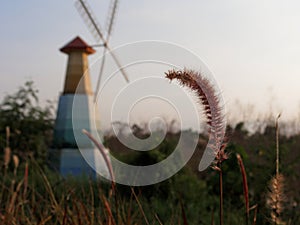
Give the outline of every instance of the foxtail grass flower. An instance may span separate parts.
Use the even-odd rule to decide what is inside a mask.
[[[284,193],[284,176],[281,174],[276,174],[271,180],[269,186],[269,191],[267,195],[267,200],[266,202],[267,206],[271,211],[271,220],[274,224],[278,225],[280,224],[284,224],[284,223],[281,218],[281,215],[284,209],[284,203],[286,199]]]
[[[12,158],[13,158],[14,168],[14,175],[16,175],[19,164],[20,160],[19,162],[19,157],[18,156],[14,154]]]
[[[5,147],[4,152],[4,165],[5,169],[7,169],[11,159],[11,151],[10,147]]]
[[[210,80],[205,77],[200,73],[192,70],[184,69],[182,70],[170,70],[164,75],[171,81],[174,79],[178,80],[181,85],[187,87],[196,95],[203,107],[206,120],[209,130],[209,134],[212,141],[209,144],[215,156],[215,165],[212,167],[218,171],[218,166],[229,157],[225,152],[226,144],[223,139],[225,135],[225,117],[223,111],[224,111],[220,101],[220,97]]]

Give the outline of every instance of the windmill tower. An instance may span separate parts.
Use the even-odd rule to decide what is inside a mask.
[[[76,37],[59,50],[68,55],[68,60],[64,86],[64,88],[59,100],[56,119],[55,123],[53,144],[55,149],[52,155],[58,156],[55,161],[56,163],[56,167],[62,176],[73,175],[81,175],[83,174],[96,175],[95,170],[105,170],[103,162],[96,157],[98,152],[86,136],[80,134],[82,129],[85,129],[95,134],[99,129],[99,115],[94,101],[94,97],[91,85],[88,62],[88,55],[92,54],[96,51],[83,41],[80,37]],[[76,125],[73,123],[74,115],[76,115]],[[73,114],[75,110],[77,113]]]

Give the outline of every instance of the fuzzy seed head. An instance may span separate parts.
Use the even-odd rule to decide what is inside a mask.
[[[17,169],[19,165],[19,157],[18,156],[14,154],[13,157],[14,168]]]
[[[269,186],[269,192],[267,196],[267,200],[266,203],[268,207],[271,211],[271,220],[276,224],[284,224],[282,220],[281,219],[281,215],[284,209],[284,205],[286,198],[284,194],[284,176],[281,174],[276,174],[271,180]]]
[[[194,94],[199,98],[200,102],[203,106],[207,124],[209,128],[209,133],[212,138],[212,143],[208,143],[216,156],[216,164],[220,164],[229,157],[225,152],[226,144],[223,139],[225,135],[225,117],[223,111],[223,106],[221,105],[219,93],[217,93],[212,83],[206,78],[201,74],[192,70],[182,69],[184,70],[170,70],[165,74],[166,78],[171,81],[174,79],[178,80],[182,86],[189,87]]]

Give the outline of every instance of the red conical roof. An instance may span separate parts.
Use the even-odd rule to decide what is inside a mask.
[[[86,54],[91,54],[95,53],[95,50],[84,41],[78,36],[75,38],[59,50],[67,54],[73,51],[78,51],[78,50],[88,53]]]

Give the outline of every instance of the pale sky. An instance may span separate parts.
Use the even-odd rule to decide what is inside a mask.
[[[300,115],[300,2],[296,0],[281,1],[277,0],[259,0],[245,1],[237,0],[215,1],[192,0],[182,1],[177,0],[153,1],[138,0],[124,1],[120,0],[115,25],[110,44],[114,47],[137,41],[150,40],[159,40],[180,45],[193,52],[210,68],[223,93],[228,113],[240,114],[236,102],[237,98],[244,105],[254,104],[258,111],[267,112],[272,108],[274,116],[281,111],[286,119]],[[0,10],[1,45],[0,58],[0,72],[2,79],[0,86],[0,99],[7,93],[12,93],[28,79],[33,79],[39,89],[42,101],[57,99],[63,87],[67,57],[58,50],[77,35],[81,36],[87,43],[94,44],[94,40],[79,14],[74,6],[74,1],[63,1],[59,0],[43,1],[34,0],[22,1],[3,1]],[[109,4],[109,0],[90,0],[89,2],[100,23],[104,27]],[[94,87],[98,74],[97,70],[91,73]],[[101,50],[90,58],[90,62],[95,61],[101,54]],[[125,81],[120,81],[119,86],[125,85]]]

